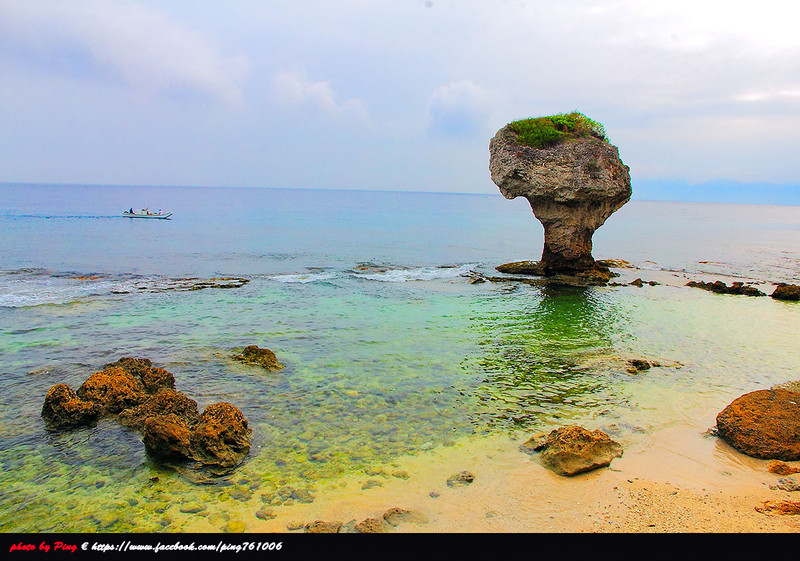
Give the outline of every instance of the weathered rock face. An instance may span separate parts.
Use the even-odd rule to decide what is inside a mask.
[[[57,429],[62,429],[87,425],[95,421],[101,413],[101,408],[96,404],[92,402],[81,400],[67,384],[57,384],[50,389],[45,398],[41,414],[48,426]]]
[[[110,368],[92,374],[76,391],[78,397],[83,400],[93,402],[100,406],[104,413],[112,414],[117,413],[127,408],[139,405],[147,399],[147,394],[143,384],[140,380],[119,367],[108,367]]]
[[[751,392],[736,399],[716,416],[718,435],[732,446],[745,454],[758,458],[791,461],[800,459],[800,393],[779,389],[770,389]]]
[[[543,466],[562,476],[572,476],[602,467],[608,466],[614,458],[622,456],[623,452],[621,445],[599,430],[591,431],[579,426],[566,426],[554,430],[549,433],[544,441],[536,445],[533,450],[541,450],[540,460]]]
[[[189,398],[182,393],[169,388],[162,388],[145,402],[138,406],[121,411],[117,417],[121,424],[136,429],[142,429],[147,418],[159,415],[175,415],[184,421],[188,426],[197,424],[200,418],[197,402]]]
[[[192,450],[192,457],[206,464],[227,467],[232,467],[239,463],[250,450],[249,440],[251,431],[243,414],[235,407],[228,403],[223,402],[207,406],[191,436]]]
[[[490,142],[490,160],[489,167],[492,179],[506,199],[512,199],[521,196],[529,201],[534,214],[544,227],[544,248],[539,266],[539,273],[546,276],[557,274],[572,274],[594,269],[595,263],[592,254],[592,234],[614,212],[627,202],[632,194],[629,170],[621,161],[616,147],[595,137],[579,138],[544,148],[534,148],[520,144],[509,125],[498,131]]]
[[[191,441],[191,430],[185,420],[174,414],[148,416],[144,419],[142,428],[143,442],[148,453],[157,458],[182,460],[192,458]]]

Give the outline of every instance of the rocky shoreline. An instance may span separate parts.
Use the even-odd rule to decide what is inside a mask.
[[[122,424],[141,432],[144,445],[149,454],[165,462],[193,462],[196,469],[206,469],[215,475],[223,475],[235,469],[249,453],[251,430],[241,411],[230,403],[222,402],[210,405],[200,414],[196,402],[175,389],[175,378],[170,372],[158,367],[154,367],[149,359],[124,357],[88,377],[75,392],[67,384],[57,384],[48,391],[44,399],[41,414],[49,430],[69,430],[94,424],[103,418],[112,417]]]

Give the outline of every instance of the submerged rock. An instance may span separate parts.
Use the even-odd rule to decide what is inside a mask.
[[[776,288],[770,296],[775,299],[796,301],[800,300],[800,286],[791,284],[781,283]]]
[[[247,364],[257,365],[269,371],[277,371],[283,369],[284,365],[279,362],[274,352],[268,349],[259,347],[255,345],[250,345],[245,347],[242,353],[233,356],[234,359]]]
[[[544,227],[544,249],[536,271],[543,276],[579,273],[597,269],[605,273],[609,268],[596,263],[592,255],[592,235],[612,214],[629,200],[632,193],[629,169],[619,158],[618,149],[605,140],[591,134],[538,148],[521,143],[520,136],[515,130],[515,123],[511,123],[498,131],[491,140],[489,169],[493,180],[505,198],[512,199],[521,196],[528,200],[534,214]]]
[[[572,476],[609,465],[613,459],[623,455],[622,446],[600,430],[590,431],[582,427],[575,425],[557,428],[549,433],[541,449],[540,460],[543,466],[562,476]]]
[[[800,393],[779,389],[769,389],[751,392],[739,397],[717,415],[717,433],[719,437],[744,454],[757,458],[790,461],[800,459]]]
[[[735,294],[753,296],[764,296],[766,294],[752,286],[746,285],[742,282],[733,282],[731,286],[727,286],[724,282],[720,281],[709,282],[699,281],[689,281],[686,286],[695,287],[710,291],[715,293],[726,294]]]

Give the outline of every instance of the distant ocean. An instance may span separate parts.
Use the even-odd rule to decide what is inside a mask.
[[[541,257],[542,229],[525,200],[506,201],[502,196],[366,191],[1,184],[0,197],[0,529],[4,532],[176,532],[225,527],[234,518],[255,529],[258,498],[286,487],[317,493],[347,474],[368,472],[391,464],[399,457],[490,435],[518,437],[571,422],[611,431],[616,438],[635,445],[646,433],[680,420],[703,430],[718,411],[741,393],[797,378],[800,364],[800,304],[755,297],[720,295],[684,286],[688,280],[746,280],[767,291],[778,282],[800,283],[800,207],[630,201],[594,235],[594,257],[629,261],[633,267],[618,270],[620,287],[561,288],[502,282],[469,283],[475,273],[492,275],[497,264]],[[204,486],[146,456],[139,434],[107,420],[94,427],[59,433],[47,432],[39,412],[48,388],[63,381],[75,389],[92,373],[123,356],[148,358],[175,375],[177,388],[203,407],[222,400],[240,407],[254,431],[250,458],[231,476]],[[249,343],[272,349],[287,368],[271,375],[232,361],[229,356]],[[245,278],[240,288],[190,290],[192,279]],[[173,211],[171,220],[139,220],[121,216],[127,208]],[[634,375],[624,367],[629,357],[656,359],[667,365]],[[637,277],[646,281],[642,288],[626,284]],[[185,505],[205,504],[200,512]]]

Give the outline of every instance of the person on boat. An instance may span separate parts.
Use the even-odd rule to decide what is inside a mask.
[[[131,207],[128,212],[131,214],[133,214],[133,210],[132,207]]]

